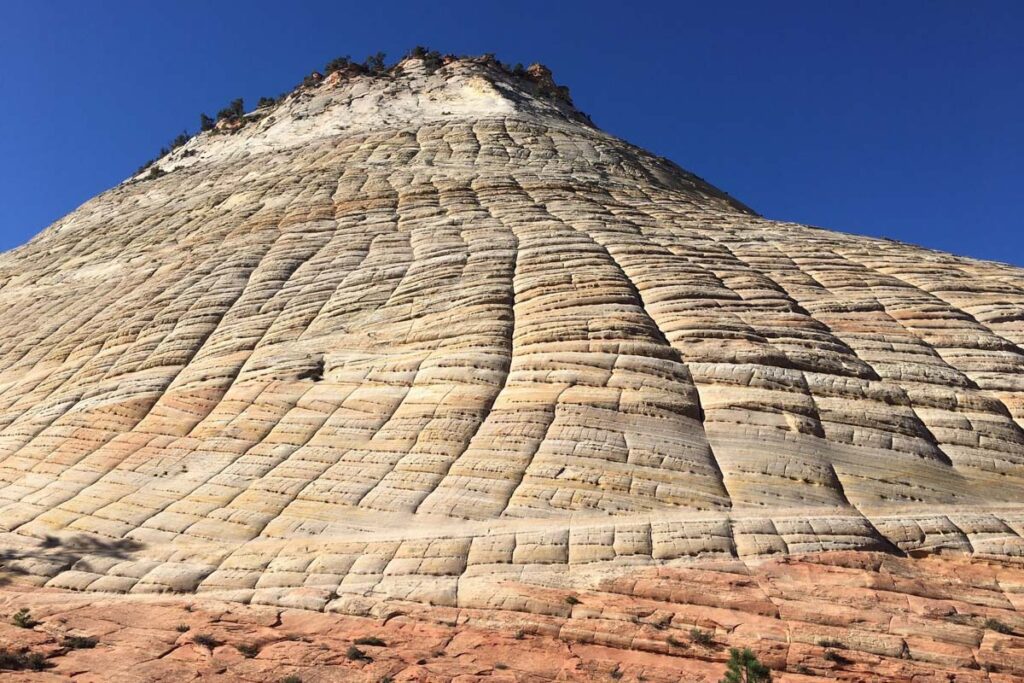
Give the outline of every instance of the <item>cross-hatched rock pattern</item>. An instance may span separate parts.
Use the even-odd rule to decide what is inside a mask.
[[[570,608],[502,588],[512,582],[584,587],[647,565],[825,551],[955,552],[1006,559],[1024,557],[1024,270],[899,244],[768,220],[671,163],[601,132],[567,102],[485,60],[457,60],[435,71],[416,58],[385,76],[333,74],[234,124],[201,134],[156,163],[162,177],[132,179],[90,201],[0,261],[0,540],[6,567],[51,587],[130,593],[195,591],[254,603],[363,614],[384,600],[412,600],[447,606],[560,614]]]

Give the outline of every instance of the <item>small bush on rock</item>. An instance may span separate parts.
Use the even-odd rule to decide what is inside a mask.
[[[346,657],[351,661],[372,661],[372,659],[364,652],[352,644],[346,651]]]
[[[440,52],[434,50],[430,50],[422,46],[417,46],[412,49],[408,55],[409,58],[414,58],[421,59],[428,74],[433,73],[443,66],[443,58]]]
[[[183,131],[179,134],[171,141],[171,151],[186,144],[190,138],[187,131]]]
[[[367,71],[372,74],[381,74],[386,70],[385,59],[385,53],[381,52],[376,52],[378,53],[369,56],[365,59],[362,66]]]
[[[41,653],[30,652],[26,650],[20,651],[13,651],[6,648],[0,648],[0,670],[25,670],[40,671],[50,666],[45,657]]]
[[[708,646],[714,643],[714,637],[712,633],[698,628],[694,628],[690,630],[690,636],[692,641],[703,646]]]
[[[235,646],[238,652],[246,658],[254,658],[260,653],[260,646],[253,644],[239,644]]]
[[[193,642],[209,650],[213,650],[222,643],[211,635],[207,634],[198,634],[193,637]]]
[[[357,638],[353,641],[355,645],[359,645],[379,647],[386,647],[388,643],[377,637],[371,636]]]
[[[241,119],[244,115],[244,102],[243,98],[237,98],[231,102],[228,106],[219,111],[217,117],[218,120],[236,120]]]
[[[746,648],[742,650],[735,648],[731,648],[725,677],[721,679],[720,683],[769,683],[771,679],[771,673],[769,668],[759,662],[753,652]]]
[[[62,642],[62,646],[71,649],[90,649],[95,648],[99,641],[95,637],[79,636],[67,636]]]
[[[11,623],[17,627],[29,629],[33,628],[40,623],[32,618],[28,609],[26,608],[21,608],[12,616]]]
[[[1008,635],[1013,633],[1013,630],[1007,625],[994,618],[989,618],[984,621],[983,628],[999,633]]]
[[[344,56],[333,59],[324,66],[324,73],[329,75],[334,72],[344,70],[351,66],[352,62],[350,56]]]

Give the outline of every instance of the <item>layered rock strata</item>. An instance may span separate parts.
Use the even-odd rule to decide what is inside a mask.
[[[155,163],[159,173],[138,176],[93,199],[17,250],[0,255],[0,550],[6,570],[47,588],[134,594],[184,592],[258,604],[365,615],[392,601],[565,617],[572,608],[555,595],[695,561],[752,562],[793,554],[856,550],[918,555],[944,552],[1007,563],[1024,556],[1024,274],[1014,267],[763,218],[685,170],[596,129],[563,97],[541,96],[532,81],[511,75],[488,60],[455,60],[435,71],[417,58],[385,76],[336,74],[300,88],[278,104],[199,136]]]
[[[431,607],[398,601],[383,603],[375,614],[359,617],[168,595],[108,596],[41,589],[0,589],[0,614],[27,608],[38,623],[31,631],[0,622],[0,640],[11,650],[42,658],[42,672],[7,673],[10,680],[147,683],[177,683],[184,680],[219,680],[264,683],[294,676],[305,682],[394,681],[398,683],[446,681],[612,681],[660,683],[719,683],[731,648],[749,648],[772,669],[774,683],[807,683],[822,679],[859,683],[904,682],[1015,683],[1024,679],[1024,566],[964,557],[897,558],[889,554],[837,551],[769,559],[753,567],[734,561],[644,569],[606,581],[594,589],[566,593],[519,584],[522,596],[543,601],[573,602],[565,614],[549,615],[518,611]],[[94,648],[75,647],[76,639],[93,638]]]

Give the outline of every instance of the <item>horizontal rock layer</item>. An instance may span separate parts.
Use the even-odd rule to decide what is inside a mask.
[[[564,614],[546,615],[517,610],[432,607],[397,601],[361,617],[167,596],[122,598],[10,587],[0,590],[0,615],[24,608],[38,624],[30,631],[0,621],[0,637],[9,649],[45,657],[48,670],[23,676],[26,681],[48,680],[170,682],[199,679],[264,682],[293,675],[304,681],[580,681],[719,682],[731,647],[749,647],[772,671],[775,683],[801,683],[825,679],[853,682],[904,681],[958,681],[962,683],[1011,683],[1024,680],[1024,566],[966,558],[901,559],[873,552],[833,552],[780,558],[759,563],[711,562],[684,568],[659,567],[622,573],[586,590],[570,591],[515,584],[520,598],[564,605]],[[95,639],[94,648],[72,649],[73,637]]]

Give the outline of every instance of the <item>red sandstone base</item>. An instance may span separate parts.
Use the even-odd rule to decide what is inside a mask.
[[[247,681],[271,683],[293,676],[305,683],[333,681],[552,681],[719,681],[731,647],[750,647],[773,671],[773,681],[790,682],[829,679],[848,681],[1024,681],[1024,564],[955,557],[898,558],[878,553],[849,552],[776,559],[744,570],[733,564],[651,569],[606,582],[599,591],[577,593],[566,600],[579,600],[568,619],[521,613],[435,608],[397,602],[384,620],[251,606],[187,596],[134,598],[54,591],[10,584],[0,590],[0,640],[9,653],[38,653],[45,657],[45,671],[0,671],[3,681]],[[12,614],[25,607],[39,624],[25,629],[11,624]],[[67,638],[76,635],[95,638],[94,648],[75,649]],[[523,591],[549,592],[524,585]]]

